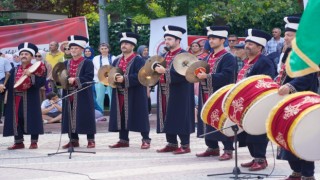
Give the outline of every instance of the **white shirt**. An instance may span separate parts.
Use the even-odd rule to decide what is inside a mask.
[[[5,73],[10,71],[12,67],[8,60],[4,58],[0,57],[0,79],[6,78],[5,77]]]
[[[93,61],[94,69],[94,81],[97,82],[99,81],[98,76],[98,71],[100,68],[100,56],[102,55],[99,55],[94,57],[92,63]],[[102,63],[102,67],[104,65],[110,65],[109,62],[108,57],[103,57],[101,59]],[[115,59],[115,57],[113,56],[111,56],[111,61],[112,63]]]

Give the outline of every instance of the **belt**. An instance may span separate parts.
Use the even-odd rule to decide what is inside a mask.
[[[209,91],[208,87],[207,86],[206,82],[202,81],[201,80],[200,85],[202,87],[201,90],[202,88],[202,93],[208,93]]]
[[[67,91],[68,90],[70,92],[74,91],[78,88],[74,87],[68,87]]]
[[[14,95],[17,96],[23,96],[23,92],[18,91],[20,92],[15,92]]]
[[[167,89],[166,84],[162,83],[160,85],[161,88],[160,88],[163,95],[165,93]]]
[[[117,90],[118,94],[122,94],[123,96],[125,89],[121,86],[117,86]]]

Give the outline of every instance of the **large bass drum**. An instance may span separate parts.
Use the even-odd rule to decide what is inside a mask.
[[[234,85],[235,84],[231,84],[221,88],[211,95],[205,103],[201,111],[201,118],[205,124],[209,125],[220,131],[223,134],[229,137],[235,136],[233,131],[230,127],[237,124],[233,122],[223,113],[222,108],[222,102],[225,95]],[[241,133],[243,131],[240,127],[237,133]]]
[[[276,105],[271,111],[266,122],[266,127],[268,138],[283,148],[291,152],[300,158],[309,161],[313,161],[320,160],[320,152],[319,154],[320,144],[319,138],[320,136],[319,124],[320,110],[320,97],[318,94],[311,92],[299,92],[290,95],[285,98]]]
[[[279,85],[273,81],[271,77],[264,75],[257,75],[246,78],[240,81],[232,88],[229,91],[225,96],[223,103],[223,109],[229,118],[231,120],[237,124],[246,132],[251,135],[261,135],[266,133],[265,123],[269,113],[273,106],[283,98],[282,96],[278,95],[278,91]]]

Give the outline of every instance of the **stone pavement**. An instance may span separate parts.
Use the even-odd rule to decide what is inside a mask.
[[[39,149],[33,150],[26,149],[11,151],[5,150],[8,146],[12,145],[13,137],[0,137],[0,180],[10,180],[33,179],[43,180],[47,179],[51,180],[84,180],[93,179],[97,180],[110,179],[186,179],[194,180],[197,179],[229,179],[230,175],[223,176],[207,177],[207,174],[217,173],[232,172],[234,165],[234,160],[220,162],[217,157],[201,158],[196,158],[195,153],[205,150],[205,145],[203,139],[197,139],[195,133],[191,135],[191,153],[182,155],[174,155],[170,153],[159,154],[155,150],[165,145],[165,138],[164,134],[156,134],[155,125],[155,115],[150,116],[151,128],[150,136],[152,139],[151,148],[147,150],[140,150],[141,141],[141,137],[139,133],[130,132],[130,147],[121,149],[109,149],[108,145],[115,143],[118,139],[118,133],[107,133],[107,122],[97,122],[96,149],[86,149],[86,136],[80,134],[80,148],[76,148],[77,151],[93,151],[97,154],[72,153],[72,159],[69,159],[69,154],[62,154],[51,156],[47,156],[47,154],[56,152],[60,144],[61,137],[61,145],[69,141],[66,134],[60,136],[60,124],[45,124],[45,130],[46,134],[41,136],[39,140]],[[269,142],[267,153],[269,167],[259,173],[276,175],[264,179],[281,179],[292,172],[291,171],[286,161],[274,160],[273,153],[276,147]],[[251,159],[247,148],[239,148],[239,163],[250,161]],[[259,177],[252,175],[239,175],[245,179],[256,179]],[[320,179],[319,161],[316,164],[316,178]],[[28,147],[30,142],[30,136],[25,136],[25,145]],[[247,172],[245,168],[239,168],[243,172]],[[0,124],[0,131],[1,133],[3,124]],[[59,152],[66,152],[60,149]]]

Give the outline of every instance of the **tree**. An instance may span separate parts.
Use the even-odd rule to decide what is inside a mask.
[[[236,0],[220,1],[216,0],[207,7],[199,6],[194,11],[193,19],[190,20],[196,25],[196,29],[206,26],[211,25],[222,25],[229,24],[231,27],[231,32],[240,35],[244,35],[244,30],[253,27],[269,31],[274,27],[284,27],[283,17],[289,15],[302,13],[302,9],[299,7],[299,3],[295,1],[289,0],[280,0],[276,1],[262,0],[258,1],[248,0]]]
[[[10,15],[6,13],[0,13],[0,27],[1,26],[7,25],[11,25],[19,23],[19,21],[14,20],[16,21],[11,20],[11,16],[12,17],[16,14],[12,14]],[[15,9],[14,2],[14,0],[3,0],[1,1],[0,2],[0,12],[2,11],[6,11],[13,10]]]
[[[34,1],[26,0],[14,0],[14,4],[18,10],[27,10],[42,11],[49,12],[62,13],[66,14],[70,17],[74,17],[89,13],[93,11],[92,7],[96,8],[93,10],[97,10],[97,0],[44,0],[32,0]]]
[[[149,37],[149,30],[148,26],[140,24],[149,24],[151,19],[174,16],[187,15],[188,33],[198,35],[205,34],[204,27],[212,25],[230,25],[231,29],[230,33],[244,36],[244,30],[248,28],[257,28],[269,31],[274,27],[278,27],[282,28],[284,26],[283,17],[288,15],[301,13],[303,9],[302,0],[279,0],[275,1],[265,0],[261,0],[257,1],[253,0],[184,0],[107,0],[108,4],[107,7],[98,7],[98,0],[49,0],[45,1],[41,0],[1,0],[0,7],[7,7],[14,4],[17,7],[14,9],[23,9],[61,13],[68,14],[69,17],[82,16],[86,16],[88,23],[90,42],[93,47],[97,47],[99,43],[98,8],[104,8],[110,15],[110,22],[109,37],[111,45],[114,50],[119,49],[117,34],[121,31],[129,30],[125,22],[128,17],[132,18],[132,23],[137,27],[137,31],[142,37],[139,42],[147,44]],[[132,25],[129,29],[135,31]],[[9,6],[3,6],[4,2]]]
[[[4,0],[0,1],[0,11],[5,10],[13,10],[15,8],[14,4],[14,0]]]

